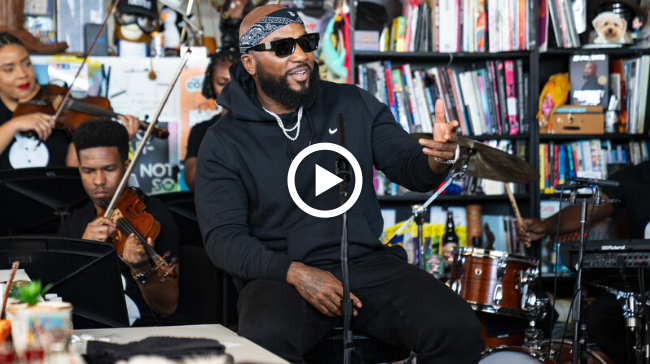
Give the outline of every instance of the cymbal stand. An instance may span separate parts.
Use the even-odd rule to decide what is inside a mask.
[[[622,303],[623,316],[625,320],[625,325],[633,341],[632,348],[636,363],[640,364],[644,363],[644,357],[645,347],[643,337],[643,332],[642,328],[647,329],[645,326],[644,313],[644,306],[643,300],[638,293],[630,292],[617,292],[616,295],[617,300]]]
[[[526,300],[525,311],[526,316],[529,321],[529,325],[524,332],[525,337],[523,346],[528,349],[533,350],[542,351],[543,330],[537,328],[536,321],[544,319],[547,313],[546,309],[549,299],[545,297],[543,298],[538,297],[533,293],[531,292]]]
[[[452,180],[461,181],[465,175],[471,157],[476,153],[476,149],[470,149],[467,157],[460,168],[451,171],[444,184],[433,194],[427,200],[423,205],[413,205],[413,212],[410,218],[403,223],[400,227],[386,242],[389,242],[405,230],[411,222],[415,220],[418,225],[418,234],[417,243],[419,262],[420,268],[425,269],[426,268],[424,256],[425,252],[424,247],[423,229],[424,219],[424,215],[429,205],[448,187]]]

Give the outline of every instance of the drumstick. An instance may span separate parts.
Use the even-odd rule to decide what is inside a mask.
[[[0,318],[1,320],[4,316],[7,302],[11,289],[11,285],[13,281],[19,265],[19,261],[15,261],[12,267],[12,271],[5,291],[2,308],[0,312]]]
[[[510,200],[513,209],[518,223],[521,225],[522,224],[522,220],[516,201],[508,183],[504,183],[506,191]]]
[[[513,194],[510,188],[508,183],[504,183],[506,191],[510,200],[513,209],[516,217],[517,221],[518,224],[523,227],[523,223],[517,204]],[[531,246],[529,245],[531,244],[526,244],[527,247]]]

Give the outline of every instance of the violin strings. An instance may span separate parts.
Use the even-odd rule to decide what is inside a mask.
[[[69,100],[66,104],[68,108],[74,111],[87,113],[90,114],[95,114],[101,116],[112,117],[116,117],[117,114],[108,110],[96,106],[90,105],[74,100]]]
[[[161,265],[160,260],[162,260],[157,254],[153,248],[149,245],[141,234],[137,231],[133,225],[128,222],[128,220],[121,218],[117,222],[118,229],[124,234],[130,235],[132,233],[139,239],[144,248],[147,252],[149,256]]]

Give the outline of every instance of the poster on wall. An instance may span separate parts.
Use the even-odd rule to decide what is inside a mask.
[[[180,141],[179,145],[180,149],[180,161],[184,160],[187,146],[187,142],[191,127],[201,122],[209,120],[216,114],[214,101],[210,100],[206,100],[201,93],[204,77],[206,65],[193,65],[185,68],[181,74],[179,79],[180,93],[180,130],[179,135]]]
[[[168,129],[170,134],[168,139],[151,138],[143,150],[142,154],[134,171],[140,189],[149,194],[158,194],[179,191],[179,185],[178,181],[179,171],[178,163],[170,163],[175,159],[169,156],[175,154],[178,147],[173,140],[177,139],[177,123],[159,122],[159,127],[163,127]],[[142,140],[142,133],[139,133],[131,143],[132,150],[135,150]]]

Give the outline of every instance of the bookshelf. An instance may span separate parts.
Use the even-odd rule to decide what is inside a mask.
[[[378,61],[390,61],[394,67],[408,63],[412,70],[432,67],[453,68],[461,70],[472,70],[485,65],[485,61],[492,61],[521,60],[526,73],[528,73],[530,90],[538,90],[538,53],[530,50],[520,50],[500,52],[428,52],[362,51],[356,50],[352,44],[350,50],[350,62],[351,80],[357,81],[357,65]],[[512,214],[508,196],[504,193],[495,195],[440,195],[433,204],[461,206],[472,204],[481,204],[484,212],[489,213],[507,215]],[[533,166],[537,165],[537,155],[533,151],[537,151],[539,142],[537,134],[536,120],[528,118],[529,129],[524,133],[513,135],[504,134],[494,135],[462,135],[465,137],[481,141],[501,141],[505,140],[525,144],[526,152],[526,161]],[[382,208],[396,209],[397,222],[411,215],[411,205],[425,202],[431,194],[409,192],[403,195],[392,195],[378,196]],[[524,187],[525,192],[514,192],[520,210],[524,216],[539,216],[539,196],[537,184],[529,184]],[[531,116],[536,112],[537,92],[528,92],[525,114]],[[536,28],[536,2],[531,0],[529,4],[531,5],[529,23],[531,28]],[[355,24],[353,11],[350,17],[350,24]],[[390,4],[385,4],[390,13]],[[386,0],[392,4],[396,0]],[[354,40],[354,33],[349,37]],[[531,44],[531,50],[536,48]]]
[[[646,117],[644,134],[541,134],[536,117],[538,110],[538,101],[542,88],[551,75],[569,70],[569,58],[575,54],[607,54],[610,60],[621,58],[626,59],[650,55],[650,49],[634,47],[608,48],[559,48],[555,43],[552,23],[548,25],[548,47],[544,52],[540,52],[537,42],[538,16],[538,1],[526,0],[528,8],[527,14],[531,32],[531,40],[529,50],[491,53],[451,52],[399,52],[357,51],[350,47],[350,69],[353,82],[357,80],[358,65],[379,61],[390,61],[393,66],[409,63],[412,70],[424,67],[450,67],[462,69],[474,69],[489,61],[521,60],[529,79],[525,115],[529,128],[525,133],[516,135],[478,135],[466,137],[481,141],[506,140],[523,142],[526,146],[526,161],[536,168],[540,166],[541,158],[538,151],[541,143],[570,143],[582,140],[608,141],[613,145],[624,145],[630,142],[650,142],[648,135],[650,120]],[[441,195],[434,204],[445,205],[465,205],[474,203],[482,205],[484,209],[508,215],[512,214],[507,195]],[[525,192],[520,192],[515,195],[523,217],[539,217],[541,201],[550,199],[554,194],[545,194],[540,189],[539,182],[526,185]],[[382,208],[396,208],[399,222],[401,216],[410,216],[410,205],[424,202],[430,194],[408,193],[404,195],[378,197]],[[650,103],[650,90],[647,99],[640,101]],[[355,24],[352,13],[350,24]],[[386,0],[390,3],[397,3],[397,0]],[[551,22],[550,16],[546,21]],[[354,39],[353,33],[350,39]],[[645,114],[650,115],[650,111]]]

